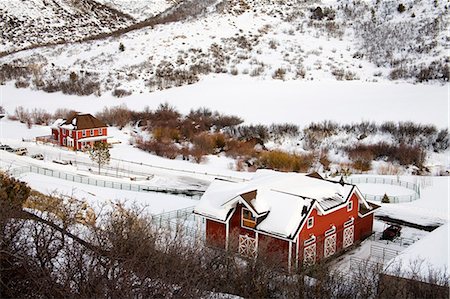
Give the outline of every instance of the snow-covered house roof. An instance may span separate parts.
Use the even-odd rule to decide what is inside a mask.
[[[217,179],[213,181],[204,194],[195,209],[195,213],[224,222],[239,202],[249,208],[256,217],[265,216],[263,220],[259,222],[256,228],[261,231],[287,238],[293,238],[314,205],[322,213],[328,213],[345,205],[356,186],[349,184],[332,181],[296,173],[283,173],[266,170],[258,170],[250,181],[237,183]],[[367,209],[372,208],[364,201]]]
[[[426,236],[410,246],[403,251],[397,256],[388,262],[384,272],[389,275],[406,278],[421,279],[425,281],[434,275],[445,274],[449,275],[449,224],[447,223],[436,229]],[[436,281],[437,284],[446,284],[442,281]],[[450,281],[447,281],[447,286],[450,282]]]
[[[70,130],[81,130],[99,128],[108,126],[102,121],[96,118],[90,114],[84,113],[76,113],[72,115],[67,119],[63,120],[59,119],[52,125],[52,128],[56,128],[59,127]]]
[[[58,129],[63,122],[64,124],[65,120],[60,118],[56,120],[55,121],[52,125],[51,123],[50,128],[52,129]]]

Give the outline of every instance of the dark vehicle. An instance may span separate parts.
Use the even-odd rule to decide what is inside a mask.
[[[0,145],[0,150],[4,150],[10,152],[14,152],[14,149],[12,148],[8,145]]]
[[[391,241],[395,238],[400,236],[401,228],[401,226],[397,225],[391,225],[383,231],[382,238],[380,239],[385,240],[391,240]]]

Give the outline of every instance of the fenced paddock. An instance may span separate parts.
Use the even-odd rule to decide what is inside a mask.
[[[34,173],[74,182],[84,184],[101,187],[138,192],[153,192],[170,194],[189,197],[193,199],[199,199],[204,191],[200,190],[188,189],[162,188],[146,185],[112,181],[102,179],[98,179],[87,176],[50,169],[34,166],[21,166],[23,167],[12,168],[9,172],[12,176],[17,177],[25,173]]]
[[[351,177],[346,179],[347,182],[355,185],[362,184],[384,184],[403,187],[407,189],[411,190],[415,193],[409,195],[389,196],[388,194],[389,202],[394,203],[411,202],[420,198],[420,185],[414,183],[392,178],[372,177],[359,177],[353,178]],[[368,194],[363,193],[366,200],[375,201],[381,202],[385,194],[378,195]]]

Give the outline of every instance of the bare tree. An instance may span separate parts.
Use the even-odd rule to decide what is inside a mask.
[[[96,163],[98,164],[98,172],[100,175],[101,166],[107,164],[109,164],[110,160],[110,156],[109,147],[107,143],[105,142],[96,142],[89,150],[89,155],[91,160]]]

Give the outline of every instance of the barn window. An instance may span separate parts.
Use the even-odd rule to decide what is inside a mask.
[[[344,223],[344,227],[346,227],[350,226],[354,224],[354,219],[353,217],[351,218],[347,221]]]
[[[313,227],[314,223],[314,217],[310,217],[309,219],[308,217],[307,223],[307,227],[308,229]]]
[[[330,230],[325,231],[325,236],[328,236],[334,234],[336,232],[336,228],[335,226],[331,226],[333,227],[329,229]]]
[[[242,208],[242,225],[243,227],[254,228],[256,227],[256,218],[252,215],[251,211],[245,208]]]
[[[353,207],[353,202],[351,201],[350,200],[347,206],[347,211],[351,211]]]
[[[316,241],[316,237],[313,235],[311,236],[310,237],[310,238],[304,241],[304,245],[305,247],[308,246],[312,244]]]

